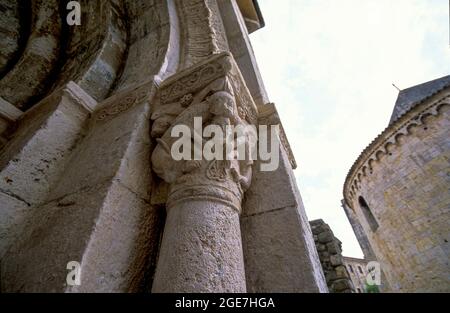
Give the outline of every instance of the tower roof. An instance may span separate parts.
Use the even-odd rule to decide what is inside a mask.
[[[423,100],[433,95],[443,89],[450,86],[450,75],[449,75],[424,83],[402,90],[399,92],[389,124],[391,124],[401,116]]]

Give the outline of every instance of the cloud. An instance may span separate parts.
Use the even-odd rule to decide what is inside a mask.
[[[362,150],[387,126],[397,94],[396,90],[391,84],[404,88],[449,74],[450,68],[448,10],[448,0],[292,0],[288,1],[258,0],[266,23],[266,27],[251,35],[252,42],[261,72],[271,100],[276,103],[288,137],[299,165],[296,174],[309,219],[322,218],[333,228],[335,235],[343,241],[344,255],[362,256],[361,252],[340,204],[342,188],[347,172]]]

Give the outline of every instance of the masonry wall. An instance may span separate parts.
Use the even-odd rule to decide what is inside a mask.
[[[349,275],[354,287],[356,293],[364,293],[366,288],[366,280],[367,272],[366,268],[367,262],[366,260],[347,257],[343,257],[343,262],[347,269]]]
[[[319,219],[310,222],[311,227],[315,243],[326,280],[330,293],[350,293],[355,292],[350,276],[344,264],[344,260],[342,254],[342,244],[340,240],[335,237],[330,227],[323,220]]]
[[[396,125],[397,128],[405,127],[406,131],[392,135],[396,138],[395,144],[387,144],[387,153],[378,153],[376,161],[370,161],[371,171],[367,169],[365,175],[359,175],[359,181],[352,192],[350,204],[363,228],[378,260],[394,292],[450,292],[450,244],[450,191],[450,139],[449,135],[450,125],[448,98],[448,90],[420,106],[408,119],[404,118],[403,125]],[[361,204],[360,196],[365,201],[378,227],[370,226],[370,219]]]

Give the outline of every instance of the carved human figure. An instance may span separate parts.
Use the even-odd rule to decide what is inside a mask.
[[[154,121],[152,134],[162,134],[152,155],[152,165],[155,173],[170,184],[166,207],[167,215],[159,259],[152,288],[153,292],[246,292],[246,287],[239,217],[243,192],[250,185],[252,160],[218,159],[208,160],[203,157],[199,160],[173,160],[170,149],[177,139],[171,136],[172,129],[177,125],[186,125],[195,135],[194,117],[202,117],[204,124],[219,126],[223,131],[224,137],[220,140],[222,145],[226,146],[227,127],[246,123],[239,116],[235,98],[229,91],[214,91],[203,97],[196,98],[185,108],[180,104],[173,104],[171,112],[184,108],[177,117],[164,117],[163,121]],[[234,150],[229,154],[235,156]]]
[[[237,160],[237,155],[236,151],[229,151],[228,155],[224,155],[222,160],[217,160],[209,161],[204,159],[200,160],[175,160],[171,153],[171,148],[173,144],[178,138],[171,135],[173,127],[181,124],[189,127],[191,133],[201,137],[203,144],[207,142],[200,134],[196,134],[193,119],[195,117],[201,117],[205,120],[207,120],[209,125],[216,125],[222,128],[223,136],[222,144],[225,152],[226,150],[226,137],[229,136],[230,126],[243,124],[244,122],[239,116],[237,107],[234,98],[230,93],[223,91],[219,91],[214,93],[203,101],[199,103],[192,103],[190,107],[186,108],[178,117],[171,117],[170,114],[162,115],[159,113],[152,118],[156,117],[152,130],[152,135],[162,134],[161,137],[156,139],[158,144],[153,153],[152,158],[152,163],[154,171],[169,184],[173,183],[182,176],[188,173],[201,168],[203,163],[214,163],[211,167],[224,169],[236,183],[241,184],[243,189],[247,189],[250,182],[252,161],[248,158],[244,160]],[[181,105],[171,104],[171,108],[165,112],[175,112],[180,111]],[[216,176],[207,175],[211,180]],[[247,144],[248,139],[244,138],[244,144]]]

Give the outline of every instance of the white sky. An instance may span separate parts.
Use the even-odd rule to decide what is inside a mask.
[[[332,228],[335,234],[343,243],[343,253],[348,256],[363,257],[340,203],[345,176],[361,151],[387,126],[398,92],[391,84],[395,84],[402,89],[450,74],[449,0],[258,0],[266,24],[264,28],[251,35],[252,43],[270,100],[276,104],[298,164],[296,176],[309,219],[323,218]]]

